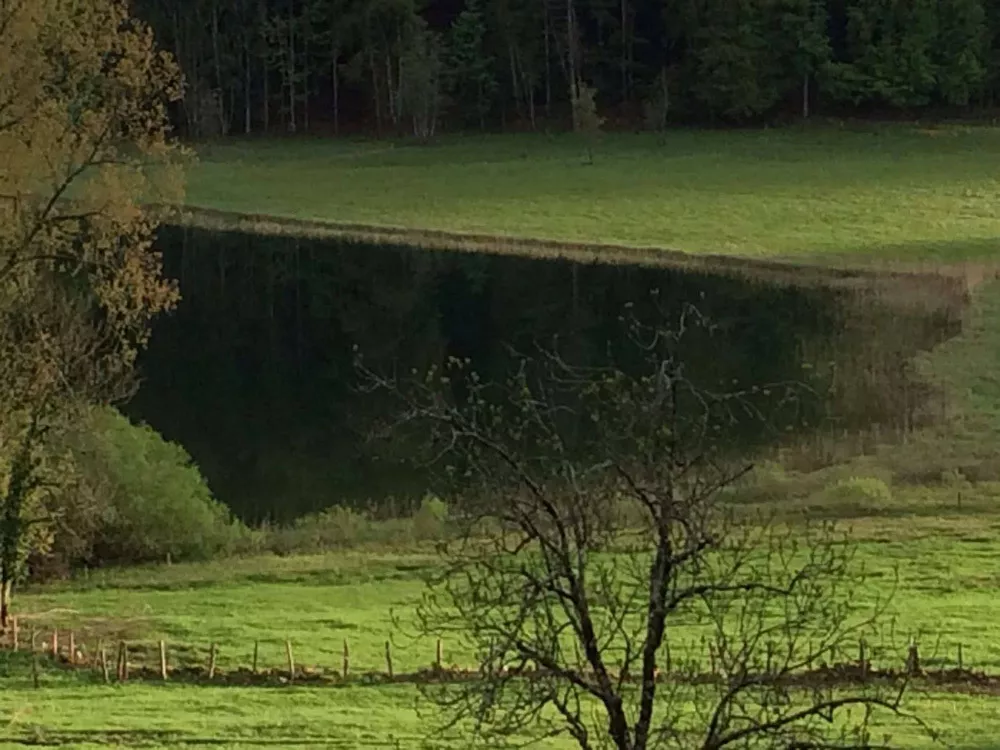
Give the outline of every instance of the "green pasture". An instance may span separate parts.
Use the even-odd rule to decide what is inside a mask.
[[[989,127],[922,127],[914,125],[838,127],[829,124],[818,127],[737,131],[672,131],[667,134],[608,134],[591,165],[583,163],[583,145],[572,135],[505,135],[446,137],[431,143],[300,138],[285,140],[235,140],[200,146],[199,161],[190,174],[187,201],[190,206],[277,217],[590,243],[594,242],[751,257],[814,259],[826,262],[871,260],[945,263],[996,258],[1000,226],[1000,129]]]
[[[0,710],[6,718],[0,732],[0,745],[5,747],[52,746],[71,748],[141,747],[146,748],[243,748],[247,747],[409,750],[424,749],[463,750],[469,746],[460,739],[436,737],[430,730],[434,718],[418,702],[418,691],[411,685],[320,688],[292,687],[273,690],[184,685],[132,684],[125,687],[86,684],[76,677],[63,677],[38,690],[28,687],[6,687],[0,694]],[[998,746],[994,738],[1000,735],[1000,717],[995,710],[995,700],[971,693],[915,694],[908,707],[933,726],[945,728],[940,738],[955,750],[984,750]],[[890,735],[897,746],[909,748],[941,748],[918,726],[906,720],[885,717],[876,721],[876,740],[881,741],[883,733]],[[547,750],[569,750],[574,746],[562,738],[532,745]]]
[[[281,670],[285,663],[284,640],[292,640],[297,662],[308,669],[339,670],[343,638],[350,640],[353,681],[347,685],[226,686],[149,680],[105,687],[92,672],[67,673],[42,658],[41,689],[33,689],[26,657],[0,656],[0,741],[80,747],[285,746],[420,748],[435,723],[412,684],[369,684],[364,672],[384,673],[384,640],[392,638],[396,671],[417,670],[433,661],[434,642],[408,640],[390,616],[392,608],[405,620],[423,591],[421,572],[434,564],[433,556],[420,551],[390,553],[373,549],[307,557],[261,558],[196,565],[175,565],[106,572],[68,583],[24,592],[17,601],[24,631],[74,628],[87,652],[97,636],[150,646],[133,654],[134,661],[155,665],[154,641],[166,638],[173,662],[206,664],[209,641],[219,643],[221,670],[250,665],[253,640],[261,641],[260,667]],[[909,634],[919,635],[926,667],[954,665],[957,643],[963,643],[966,666],[1000,673],[1000,602],[995,564],[1000,554],[1000,488],[985,488],[960,512],[946,492],[916,500],[913,514],[904,495],[867,518],[847,519],[860,543],[861,560],[874,574],[868,589],[857,593],[858,605],[870,603],[899,572],[894,603],[898,632],[879,637],[875,662],[900,666]],[[906,706],[940,730],[953,748],[988,748],[1000,731],[995,697],[957,692],[926,694],[919,689]],[[902,747],[934,747],[928,738],[910,723],[886,719],[885,731]],[[445,661],[471,666],[462,645],[448,643]],[[429,747],[458,748],[463,744],[431,739]],[[542,747],[571,747],[555,741]]]
[[[258,142],[205,147],[190,184],[192,205],[303,218],[617,242],[756,256],[848,255],[938,261],[988,258],[997,227],[1000,131],[985,128],[927,131],[910,126],[843,131],[674,132],[662,143],[652,136],[609,136],[592,167],[581,164],[578,145],[569,137],[458,138],[427,146],[323,141]],[[106,686],[87,671],[67,672],[41,659],[40,689],[33,688],[29,659],[0,653],[0,746],[460,748],[466,744],[426,739],[434,723],[411,684],[383,684],[368,675],[385,672],[385,642],[390,640],[396,673],[413,672],[432,664],[436,639],[410,637],[413,612],[438,561],[431,547],[392,549],[370,545],[309,556],[275,556],[88,572],[68,581],[24,589],[14,598],[23,640],[71,630],[86,653],[124,638],[132,645],[134,664],[155,665],[157,640],[167,641],[172,666],[204,666],[214,642],[221,672],[249,666],[256,641],[261,669],[283,669],[286,640],[292,643],[297,664],[311,671],[340,671],[344,641],[349,642],[352,680],[347,684],[245,686],[148,681]],[[917,367],[948,393],[948,421],[842,465],[808,475],[766,466],[752,501],[837,521],[850,529],[870,578],[853,598],[861,609],[892,591],[891,629],[872,639],[876,666],[901,666],[909,637],[917,637],[925,667],[954,666],[961,643],[965,666],[1000,674],[1000,464],[994,456],[1000,443],[1000,297],[996,283],[979,287],[962,335],[920,359]],[[927,693],[918,685],[906,707],[940,731],[947,746],[967,749],[1000,748],[999,698],[969,689]],[[840,499],[823,488],[851,476],[880,477],[892,492],[875,503]],[[899,747],[935,747],[915,726],[889,719],[883,728]],[[466,643],[445,641],[445,664],[473,667]],[[675,633],[683,650],[689,632]]]

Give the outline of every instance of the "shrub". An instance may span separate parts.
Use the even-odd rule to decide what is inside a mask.
[[[61,519],[52,553],[70,567],[75,563],[142,562],[166,559],[203,559],[240,550],[254,541],[248,529],[233,518],[229,510],[214,498],[206,482],[183,447],[167,441],[149,426],[134,424],[114,409],[93,409],[86,423],[69,439],[68,451],[73,460],[76,476],[72,486],[55,501]]]
[[[422,540],[428,540],[439,539],[444,535],[448,514],[447,504],[439,498],[432,496],[428,496],[423,499],[420,507],[413,517],[413,531],[416,538]]]
[[[447,534],[448,509],[446,503],[434,496],[426,496],[413,516],[376,520],[348,508],[338,506],[300,518],[291,525],[268,530],[266,545],[275,554],[312,553],[367,544],[404,545],[416,542],[444,539]]]
[[[879,478],[867,476],[853,476],[830,485],[822,491],[820,499],[822,504],[840,512],[859,512],[863,514],[871,514],[885,509],[891,505],[893,499],[891,489],[885,481]]]

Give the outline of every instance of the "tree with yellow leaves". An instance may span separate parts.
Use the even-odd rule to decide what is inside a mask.
[[[167,105],[182,95],[182,78],[171,56],[157,49],[151,30],[130,16],[127,0],[0,0],[0,629],[8,624],[11,588],[31,547],[43,543],[55,519],[46,505],[46,494],[66,479],[67,466],[48,448],[87,405],[110,402],[128,394],[137,354],[146,343],[152,317],[176,304],[176,287],[163,277],[160,257],[152,250],[153,233],[166,208],[179,200],[184,152],[170,137]]]

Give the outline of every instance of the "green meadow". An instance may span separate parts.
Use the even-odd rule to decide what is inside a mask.
[[[308,139],[203,145],[190,179],[188,205],[221,211],[304,220],[580,242],[602,242],[698,253],[837,262],[941,264],[992,260],[1000,223],[1000,129],[986,128],[896,126],[733,132],[675,132],[666,136],[608,135],[590,165],[583,164],[580,145],[569,136],[450,137],[429,145]],[[0,651],[0,741],[4,746],[458,748],[465,744],[432,736],[436,718],[410,681],[385,681],[387,640],[397,675],[410,675],[433,664],[436,642],[411,635],[414,611],[438,560],[430,544],[407,547],[353,546],[314,555],[260,556],[210,562],[88,571],[66,581],[31,587],[16,595],[22,644],[34,633],[40,645],[57,628],[65,640],[71,630],[86,659],[125,640],[130,644],[133,668],[157,669],[161,639],[173,670],[205,670],[214,643],[220,680],[146,676],[109,686],[91,669],[68,670],[40,656],[39,688],[33,685],[30,657]],[[1000,441],[1000,285],[987,282],[974,291],[963,334],[918,359],[918,370],[948,391],[948,417],[908,438],[827,469],[797,472],[779,464],[762,466],[745,501],[836,521],[851,532],[869,579],[854,601],[861,608],[891,594],[890,628],[873,636],[875,666],[901,667],[910,637],[917,638],[927,668],[955,667],[961,645],[965,668],[1000,674],[1000,465],[993,456]],[[936,688],[918,681],[906,707],[937,730],[948,747],[1000,748],[999,699],[972,684]],[[882,480],[891,491],[876,503],[847,500],[825,489],[853,476]],[[938,747],[911,723],[888,719],[880,727],[900,747]],[[467,643],[444,642],[444,664],[474,668]],[[256,649],[259,669],[274,672],[265,685],[224,679],[250,666]],[[304,677],[291,685],[282,679],[288,644]],[[350,678],[340,678],[345,641],[349,650]],[[572,747],[557,739],[539,747]]]
[[[662,137],[651,134],[605,134],[592,164],[584,164],[582,144],[571,135],[521,135],[444,137],[431,143],[313,139],[232,141],[201,146],[189,180],[188,206],[266,217],[580,243],[599,243],[754,258],[808,259],[829,263],[948,263],[995,258],[1000,214],[1000,129],[991,127],[830,124],[816,127],[738,131],[673,131]]]

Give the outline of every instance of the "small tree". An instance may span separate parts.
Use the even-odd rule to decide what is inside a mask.
[[[0,626],[7,626],[11,585],[20,573],[30,530],[41,530],[49,520],[39,511],[41,495],[61,481],[61,468],[45,450],[55,435],[72,423],[85,403],[107,403],[128,394],[135,357],[147,340],[151,317],[175,304],[177,289],[163,278],[159,255],[151,251],[152,234],[161,212],[143,205],[171,203],[179,198],[178,148],[170,141],[166,105],[181,95],[181,76],[171,57],[157,50],[150,30],[130,16],[127,0],[34,0],[0,4],[0,367]]]
[[[416,137],[424,139],[431,138],[435,134],[441,101],[441,61],[440,44],[437,34],[426,27],[425,23],[420,21],[412,33],[401,59],[402,78],[401,83],[401,111],[412,118],[413,133]]]
[[[393,393],[400,401],[400,416],[390,433],[424,440],[432,460],[445,462],[447,480],[440,489],[466,533],[443,548],[443,574],[433,580],[418,617],[421,634],[464,643],[477,654],[477,679],[424,686],[425,695],[445,710],[448,728],[469,732],[491,748],[510,740],[569,734],[581,748],[612,746],[621,750],[654,748],[797,747],[865,747],[868,718],[876,707],[898,712],[905,684],[842,684],[809,677],[810,670],[847,649],[880,613],[855,613],[850,600],[861,581],[848,543],[830,527],[787,526],[726,504],[724,491],[749,469],[729,436],[735,423],[793,409],[802,390],[790,384],[727,392],[701,389],[687,377],[685,350],[695,342],[710,346],[704,321],[689,309],[672,330],[630,321],[614,364],[581,367],[566,360],[556,346],[518,357],[514,375],[505,384],[486,384],[459,364],[404,384],[362,369],[370,388]]]
[[[601,131],[605,119],[598,114],[596,102],[596,89],[581,82],[572,88],[572,107],[574,131],[582,136],[585,144],[588,164],[593,164],[594,149],[600,141]]]

